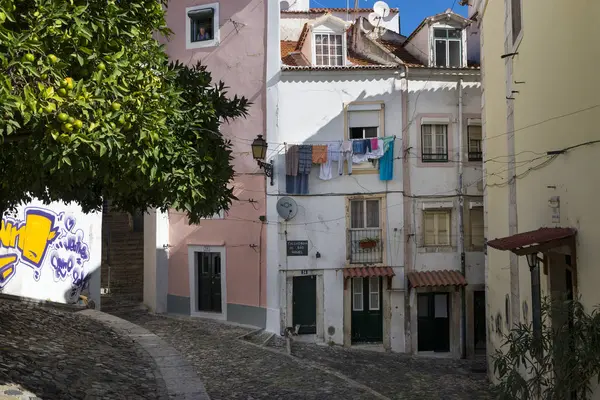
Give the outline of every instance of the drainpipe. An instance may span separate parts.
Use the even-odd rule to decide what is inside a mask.
[[[458,81],[458,129],[459,147],[458,178],[458,190],[457,188],[459,203],[458,213],[459,225],[459,237],[458,250],[460,254],[461,272],[466,278],[465,246],[464,219],[463,167],[464,158],[463,123],[463,80],[461,77]],[[462,333],[461,338],[461,358],[466,358],[466,289],[463,285],[461,289],[461,329]]]
[[[413,251],[412,250],[413,242],[410,242],[411,236],[414,232],[414,228],[412,225],[412,203],[414,200],[409,196],[412,194],[410,186],[410,165],[406,158],[409,147],[410,129],[408,125],[408,116],[409,104],[408,91],[409,67],[404,65],[405,71],[402,83],[402,125],[403,129],[402,134],[402,161],[403,201],[404,233],[405,234],[404,247],[404,277],[415,267],[412,264]],[[408,283],[405,277],[404,290],[404,309],[405,351],[412,353],[417,352],[412,346],[411,308],[410,303],[410,289]],[[413,234],[412,239],[416,238]]]

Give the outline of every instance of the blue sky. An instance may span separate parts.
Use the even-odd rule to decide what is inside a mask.
[[[444,11],[453,6],[454,0],[387,0],[388,5],[393,8],[399,8],[400,12],[401,33],[408,36],[420,23],[424,18]],[[346,7],[346,0],[310,0],[310,4],[312,8],[331,7]],[[457,0],[453,11],[466,17],[468,11],[467,6],[459,6]],[[375,0],[359,0],[359,4],[361,8],[370,8],[375,2]],[[353,7],[355,0],[350,0],[350,6]]]

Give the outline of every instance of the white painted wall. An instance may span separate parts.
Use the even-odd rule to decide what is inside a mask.
[[[272,89],[273,111],[277,118],[268,135],[270,149],[269,153],[275,164],[275,186],[268,186],[267,215],[267,239],[268,245],[267,268],[268,286],[277,284],[282,270],[324,269],[324,339],[339,344],[343,343],[343,268],[346,264],[346,195],[390,192],[385,199],[387,206],[386,236],[387,265],[398,266],[394,286],[400,288],[405,287],[402,271],[404,253],[403,230],[402,166],[397,159],[394,165],[394,180],[387,182],[381,181],[378,174],[365,175],[359,174],[337,176],[326,182],[318,178],[319,166],[313,166],[309,184],[309,196],[292,196],[300,207],[297,216],[287,223],[280,219],[276,211],[276,201],[285,194],[285,147],[281,143],[300,144],[320,144],[344,139],[344,104],[357,101],[383,101],[385,105],[385,136],[398,135],[395,144],[395,157],[401,156],[401,140],[402,108],[399,76],[391,71],[346,71],[323,73],[284,73],[276,87]],[[393,294],[392,308],[393,336],[399,342],[391,345],[396,349],[403,348],[403,294]],[[285,249],[286,231],[288,240],[309,240],[309,257],[286,257]],[[279,326],[268,322],[268,329],[279,333]],[[269,304],[280,304],[274,293]],[[334,176],[337,172],[337,163],[333,162]],[[335,331],[333,335],[328,334],[331,326]],[[322,258],[315,258],[318,251]]]
[[[45,206],[41,201],[34,200],[29,203],[18,207],[15,213],[6,213],[3,217],[0,229],[0,292],[8,294],[71,304],[79,302],[79,294],[85,294],[94,301],[96,309],[100,309],[100,276],[102,233],[102,212],[84,214],[78,205],[55,202]]]
[[[457,193],[458,183],[459,140],[458,129],[458,103],[457,78],[444,78],[438,77],[409,80],[409,137],[410,181],[412,195],[421,197],[413,201],[413,224],[415,228],[417,243],[422,242],[423,228],[423,202],[452,202],[452,248],[439,248],[435,250],[430,248],[416,247],[412,240],[415,271],[453,269],[460,270],[460,255],[457,248],[459,231],[458,208],[458,199],[452,196]],[[419,124],[423,117],[447,116],[450,120],[448,150],[449,148],[449,163],[421,163],[421,133]],[[475,118],[480,115],[481,100],[480,83],[473,81],[473,77],[466,77],[463,86],[463,138],[464,150],[468,152],[467,135],[467,118]],[[466,275],[469,284],[484,283],[484,253],[479,251],[469,251],[470,240],[466,238],[465,243],[466,253]],[[467,187],[465,193],[474,196],[483,196],[483,166],[482,162],[465,162],[463,167],[464,183]],[[467,208],[464,219],[468,222],[468,200],[481,201],[482,197],[466,198]],[[466,153],[464,160],[468,159]]]
[[[422,63],[425,65],[429,65],[429,30],[428,25],[426,25],[416,33],[405,46],[406,49]]]
[[[150,210],[144,217],[144,295],[143,302],[151,311],[159,313],[166,312],[167,308],[168,275],[169,233],[169,223],[168,214],[159,210]]]

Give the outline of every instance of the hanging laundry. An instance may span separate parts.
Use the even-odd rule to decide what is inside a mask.
[[[364,154],[366,150],[365,145],[365,141],[363,140],[353,140],[352,143],[352,150],[354,154]]]
[[[285,155],[286,159],[286,175],[292,176],[296,176],[298,174],[299,166],[299,155],[298,151],[300,146],[294,145],[290,146]]]
[[[332,162],[339,159],[340,143],[333,143],[327,145],[327,158],[326,162],[322,163],[320,168],[319,177],[322,180],[332,180]]]
[[[393,180],[393,176],[394,146],[394,141],[392,137],[392,140],[386,143],[384,142],[387,147],[385,153],[379,162],[380,176],[380,180],[384,181]]]
[[[371,140],[370,138],[371,146],[371,150],[373,151],[378,149],[378,144],[380,139],[376,138],[372,138]]]
[[[343,170],[344,162],[345,160],[347,164],[348,174],[351,175],[352,173],[352,165],[353,147],[353,143],[349,141],[343,141],[340,150],[340,156],[338,164],[338,171],[339,175],[343,175]]]
[[[369,139],[364,139],[363,141],[365,149],[365,153],[367,153],[371,152],[371,140]]]
[[[312,162],[316,164],[322,164],[328,161],[328,146],[326,145],[313,145],[312,148]]]
[[[383,139],[365,139],[369,142],[370,150],[367,148],[366,154],[354,154],[352,159],[354,164],[358,164],[366,162],[370,160],[375,160],[380,158],[384,155],[383,148]],[[374,148],[372,144],[374,142],[378,144]],[[381,145],[378,143],[381,142]]]
[[[298,174],[310,174],[312,166],[312,145],[300,145],[298,152],[298,163],[299,167],[298,170]]]
[[[286,193],[291,194],[295,194],[299,195],[308,194],[309,192],[308,188],[309,176],[308,174],[299,174],[295,176],[286,175]]]

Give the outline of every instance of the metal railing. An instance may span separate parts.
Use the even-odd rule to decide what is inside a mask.
[[[446,153],[422,153],[422,157],[421,158],[422,162],[447,162],[448,160],[448,154]]]
[[[349,229],[347,232],[348,256],[349,262],[353,264],[374,264],[383,262],[384,246],[382,234],[382,229],[378,228],[370,228],[366,229]]]
[[[482,152],[468,152],[468,160],[471,161],[482,161]]]

